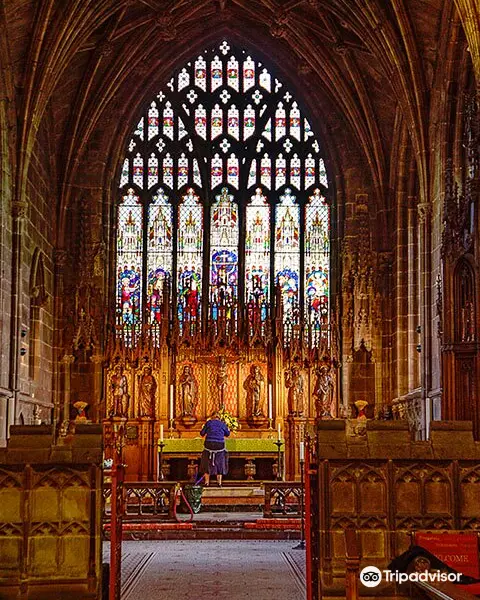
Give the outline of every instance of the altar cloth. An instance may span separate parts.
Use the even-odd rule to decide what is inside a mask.
[[[228,452],[263,453],[274,453],[278,452],[278,447],[273,439],[230,438],[226,440],[226,448]],[[180,439],[176,438],[170,439],[165,438],[164,441],[163,453],[169,454],[172,453],[202,453],[204,442],[203,438],[188,438]],[[282,440],[281,452],[283,452],[284,445],[284,441]]]

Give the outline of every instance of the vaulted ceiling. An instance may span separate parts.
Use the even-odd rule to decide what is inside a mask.
[[[29,165],[29,159],[41,122],[48,123],[60,199],[68,195],[69,186],[74,180],[86,147],[93,142],[101,155],[118,163],[127,135],[145,101],[171,77],[172,71],[206,45],[228,36],[264,56],[293,87],[314,114],[331,155],[356,153],[368,168],[369,177],[379,198],[388,194],[392,167],[392,146],[400,128],[407,130],[417,168],[419,195],[425,199],[429,196],[429,162],[433,144],[432,116],[454,73],[452,65],[458,54],[457,46],[469,44],[475,65],[480,56],[478,0],[326,0],[67,0],[3,0],[0,4],[0,61],[11,116],[10,142],[16,175],[17,194],[21,195]],[[459,25],[466,24],[467,42]],[[338,161],[345,168],[345,158]]]

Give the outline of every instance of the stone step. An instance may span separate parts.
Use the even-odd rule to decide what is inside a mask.
[[[261,530],[242,528],[233,528],[229,529],[219,528],[198,528],[186,529],[174,529],[135,531],[124,531],[123,536],[123,540],[191,540],[195,539],[208,540],[233,539],[244,540],[248,539],[253,540],[296,540],[300,539],[300,531],[289,531]]]
[[[263,487],[253,486],[228,486],[220,487],[213,485],[210,487],[203,487],[202,498],[258,498],[263,501],[265,493]]]
[[[249,510],[249,507],[258,507],[264,504],[264,489],[258,486],[231,486],[219,487],[214,484],[210,487],[204,487],[202,493],[202,505],[208,506],[208,510],[234,510],[238,511]]]
[[[124,522],[123,533],[124,539],[166,539],[170,540],[193,539],[276,539],[300,539],[300,518],[276,518],[266,519],[257,515],[253,518],[249,518],[249,514],[245,513],[237,518],[232,514],[226,514],[219,517],[211,514],[195,515],[193,521],[189,522],[181,517],[181,522],[140,523]],[[106,531],[107,535],[109,528],[107,524]]]

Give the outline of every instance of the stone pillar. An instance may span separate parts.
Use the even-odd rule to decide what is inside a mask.
[[[68,430],[68,425],[70,421],[70,402],[71,380],[71,366],[75,360],[75,357],[72,355],[64,355],[61,361],[64,366],[64,397],[63,410],[62,431],[66,432],[66,427]]]
[[[62,330],[62,321],[64,309],[63,303],[64,293],[64,273],[67,260],[67,252],[63,249],[54,249],[54,259],[55,279],[54,288],[55,292],[54,297],[54,345],[58,349],[55,357],[54,368],[54,383],[53,387],[54,393],[53,399],[54,403],[53,420],[54,432],[56,432],[57,425],[62,422],[62,374],[60,349],[65,347],[65,341],[60,333]]]
[[[409,197],[407,234],[408,238],[407,249],[408,247],[408,349],[408,391],[418,388],[420,384],[419,355],[415,348],[420,341],[420,339],[417,329],[420,325],[418,310],[418,285],[419,281],[418,264],[418,247],[416,243],[417,231],[416,233],[417,224],[416,211],[415,207],[416,197]]]
[[[11,322],[10,368],[10,373],[9,386],[13,392],[13,400],[8,403],[8,423],[13,425],[16,421],[16,416],[19,387],[20,348],[21,310],[22,272],[22,252],[25,223],[27,216],[28,205],[26,201],[18,200],[12,203],[13,224],[12,241],[12,299]],[[7,427],[7,439],[9,434]]]
[[[106,408],[103,393],[103,364],[105,359],[102,353],[96,353],[90,357],[90,359],[94,366],[93,377],[93,401],[91,405],[92,412],[91,419],[95,422],[101,422],[101,419],[106,417]]]
[[[285,448],[286,473],[285,477],[287,481],[296,480],[300,480],[299,446],[300,442],[304,440],[305,433],[306,417],[295,417],[290,414],[287,418],[287,428],[285,438],[286,447]]]
[[[433,411],[428,396],[428,391],[431,387],[431,368],[432,352],[431,335],[432,331],[431,322],[430,260],[431,246],[430,242],[431,226],[431,205],[428,203],[418,203],[418,209],[419,223],[418,227],[419,237],[419,248],[420,276],[419,284],[420,294],[420,325],[421,329],[420,344],[421,355],[420,360],[420,378],[422,413],[422,429],[428,438],[429,432],[429,426]]]

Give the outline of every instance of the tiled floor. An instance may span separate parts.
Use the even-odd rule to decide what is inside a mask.
[[[214,599],[244,600],[248,599],[265,600],[305,600],[305,551],[293,549],[297,542],[291,541],[208,540],[193,541],[131,541],[123,543],[122,580],[122,600],[165,600],[184,599],[193,600]],[[105,549],[108,556],[108,545]]]

